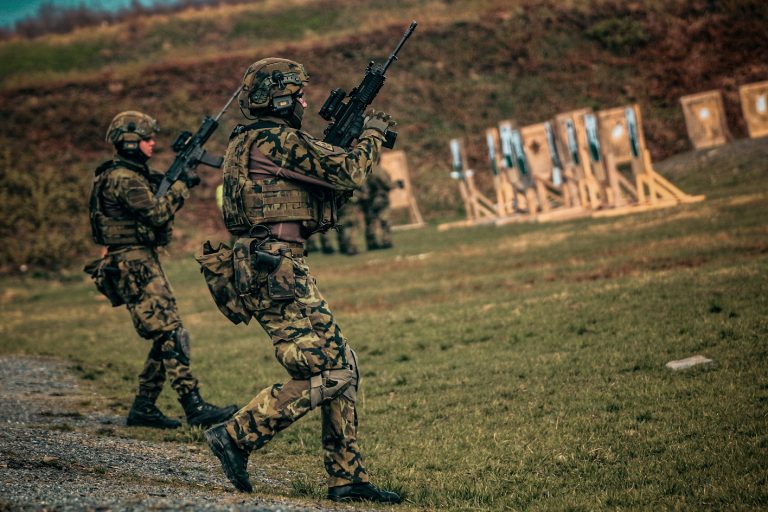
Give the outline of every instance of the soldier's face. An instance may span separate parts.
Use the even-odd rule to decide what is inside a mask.
[[[155,139],[147,139],[139,141],[139,149],[147,158],[151,157],[153,153],[153,149],[155,145]]]

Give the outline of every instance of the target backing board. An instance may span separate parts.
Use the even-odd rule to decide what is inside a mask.
[[[768,81],[741,86],[739,89],[743,114],[746,121],[750,137],[753,138],[768,136]]]
[[[697,149],[707,148],[725,144],[730,138],[726,123],[723,104],[722,96],[719,90],[715,90],[692,95],[684,96],[680,99],[684,114],[688,133],[692,144]]]

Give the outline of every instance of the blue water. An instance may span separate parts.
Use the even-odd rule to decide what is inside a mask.
[[[116,11],[127,7],[131,5],[131,0],[38,0],[0,0],[0,26],[7,27],[11,27],[16,21],[33,16],[37,13],[39,6],[44,3],[51,3],[58,6],[67,7],[77,7],[82,4],[95,10],[106,11]],[[173,0],[138,0],[142,5],[147,6],[158,4],[169,4],[174,3]]]

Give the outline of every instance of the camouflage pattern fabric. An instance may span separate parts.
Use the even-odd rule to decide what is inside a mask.
[[[260,203],[250,196],[259,188],[249,177],[249,157],[252,145],[256,145],[263,154],[278,166],[326,183],[325,196],[332,189],[338,193],[351,192],[362,185],[376,162],[384,137],[381,132],[372,129],[364,130],[356,146],[348,152],[318,140],[305,132],[289,127],[278,118],[269,118],[254,124],[252,129],[245,129],[234,133],[225,154],[223,168],[224,195],[222,208],[225,224],[231,233],[246,233],[258,219],[267,218],[267,212],[275,213],[288,210],[287,204],[271,197],[268,204]],[[315,227],[321,222],[331,221],[326,208],[314,208],[323,218],[317,218],[311,228]],[[315,191],[323,195],[320,187],[315,187]],[[280,221],[291,220],[284,215]],[[300,215],[296,220],[304,220]]]
[[[117,292],[125,302],[136,330],[141,337],[152,340],[153,344],[139,378],[139,394],[152,399],[156,398],[162,388],[166,376],[170,379],[171,385],[179,394],[183,394],[197,387],[197,379],[193,376],[188,363],[166,355],[174,352],[175,343],[171,335],[181,324],[172,289],[160,265],[156,252],[149,248],[131,248],[112,252],[106,255],[107,265],[118,270],[113,276]]]
[[[90,210],[94,240],[105,245],[139,244],[144,245],[165,245],[170,242],[174,215],[189,194],[187,187],[180,181],[175,182],[167,194],[159,198],[154,197],[155,182],[162,180],[162,174],[152,172],[146,165],[132,161],[122,156],[100,166],[91,191]]]
[[[367,248],[372,249],[388,247],[392,246],[391,232],[389,192],[393,186],[391,180],[384,170],[372,174],[367,181],[361,192],[359,203],[363,213],[365,224],[365,235]]]
[[[305,245],[307,253],[316,252],[319,250],[325,254],[331,254],[335,252],[335,249],[331,239],[331,232],[321,232],[313,235],[306,241]]]
[[[154,198],[153,186],[150,181],[152,175],[141,173],[125,165],[121,165],[108,174],[102,189],[102,198],[106,215],[120,218],[136,218],[146,224],[155,228],[165,226],[172,222],[176,211],[182,207],[184,200],[190,195],[186,186],[182,181],[175,182],[167,194],[159,198]]]
[[[348,345],[327,303],[323,298],[303,257],[283,257],[292,262],[294,298],[282,300],[272,299],[269,280],[266,274],[262,274],[257,287],[252,293],[243,296],[245,304],[270,337],[275,347],[275,356],[291,377],[287,382],[270,386],[258,394],[227,423],[227,430],[239,446],[250,451],[261,448],[278,432],[286,428],[310,411],[310,377],[322,371],[342,368],[350,358]],[[342,394],[321,407],[322,421],[322,438],[325,465],[329,476],[329,486],[345,485],[354,482],[367,482],[368,478],[357,442],[357,417],[355,404]],[[289,244],[272,243],[269,252],[275,254]]]
[[[166,377],[170,379],[171,385],[180,395],[196,388],[198,383],[185,357],[175,357],[175,344],[172,333],[182,326],[172,289],[160,264],[154,245],[169,243],[174,215],[188,196],[188,189],[182,182],[176,182],[165,196],[154,198],[154,189],[162,175],[153,172],[144,164],[119,156],[114,161],[116,165],[100,177],[104,181],[91,192],[100,194],[90,205],[101,209],[107,229],[111,229],[110,219],[135,219],[144,243],[139,243],[130,237],[113,237],[127,241],[119,244],[108,244],[109,250],[103,259],[102,267],[108,270],[111,289],[128,309],[135,329],[142,338],[152,340],[152,345],[139,378],[138,394],[154,400],[161,391]]]
[[[349,255],[353,255],[359,253],[357,242],[359,235],[359,227],[360,223],[359,214],[359,207],[355,198],[353,196],[353,200],[339,209],[338,230],[338,240],[339,252]]]
[[[277,358],[291,378],[282,384],[275,384],[262,390],[226,424],[227,431],[240,447],[248,451],[260,449],[277,434],[311,410],[310,379],[322,371],[347,368],[351,351],[327,303],[322,297],[296,244],[270,239],[258,249],[289,259],[293,275],[285,283],[286,269],[280,269],[281,282],[272,284],[267,272],[252,268],[253,279],[235,279],[237,285],[252,283],[242,296],[246,308],[271,338]],[[243,201],[243,188],[248,186],[249,144],[255,144],[261,152],[278,166],[322,181],[326,187],[301,183],[314,193],[331,190],[348,194],[361,186],[377,161],[384,137],[380,131],[368,129],[363,132],[356,146],[348,152],[320,141],[307,133],[291,128],[279,117],[260,120],[231,137],[223,165],[224,183],[223,213],[229,232],[237,232],[249,216],[247,203]],[[357,441],[357,415],[354,401],[345,392],[321,404],[323,449],[325,466],[329,476],[328,485],[332,487],[369,481]],[[234,275],[248,275],[238,265],[248,265],[250,260],[238,258],[237,247],[246,245],[240,239],[234,245]],[[292,297],[284,298],[292,287]]]

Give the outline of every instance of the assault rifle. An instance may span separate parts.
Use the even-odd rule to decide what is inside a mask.
[[[324,142],[347,149],[351,147],[352,141],[358,138],[362,132],[365,111],[372,102],[382,87],[386,78],[385,74],[388,68],[397,58],[397,54],[406,41],[411,35],[417,25],[416,21],[412,21],[409,27],[384,65],[376,66],[372,60],[367,66],[364,77],[359,85],[349,93],[347,103],[342,102],[348,94],[340,88],[333,89],[320,110],[319,115],[324,119],[330,122],[324,133]],[[397,137],[397,132],[386,131],[385,136],[384,148],[393,148]]]
[[[173,183],[180,179],[182,175],[195,169],[197,165],[202,164],[217,168],[221,167],[224,157],[212,157],[202,147],[219,126],[219,120],[240,92],[242,88],[238,88],[218,114],[213,119],[209,116],[204,117],[201,125],[195,134],[185,130],[181,132],[171,146],[176,156],[161,182],[155,194],[156,198],[164,195]]]

